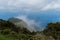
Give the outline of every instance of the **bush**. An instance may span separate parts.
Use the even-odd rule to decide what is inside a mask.
[[[11,29],[3,29],[5,30],[1,30],[1,34],[8,35],[11,31]]]

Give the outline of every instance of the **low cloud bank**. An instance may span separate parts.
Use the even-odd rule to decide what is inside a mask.
[[[21,15],[23,16],[17,16],[16,18],[22,19],[25,23],[26,22],[28,27],[25,27],[28,29],[32,32],[33,31],[37,32],[35,31],[41,31],[40,24],[36,22],[34,21],[36,20],[30,20],[29,17],[28,19],[26,15]]]

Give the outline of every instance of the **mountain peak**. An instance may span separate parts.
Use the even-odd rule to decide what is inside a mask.
[[[11,17],[13,18],[10,18],[7,20],[13,23],[19,22],[23,20],[17,18]]]

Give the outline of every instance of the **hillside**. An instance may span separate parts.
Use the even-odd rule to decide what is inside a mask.
[[[26,21],[25,23],[23,20],[16,18],[10,18],[7,20],[13,23],[19,27],[23,26],[21,27],[27,27]]]
[[[24,23],[19,23],[22,24],[23,26],[20,25],[18,26],[15,23],[17,23],[17,20],[16,19],[14,19],[14,22],[13,21],[10,21],[8,20],[7,22],[6,20],[2,20],[2,19],[0,19],[0,38],[1,40],[7,40],[10,39],[10,40],[60,40],[60,23],[58,22],[58,23],[48,23],[47,27],[42,32],[39,32],[37,31],[37,32],[34,32],[34,31],[33,32],[30,32],[26,27],[23,27],[23,26],[25,26],[25,25],[23,25]],[[21,22],[22,20],[19,20],[19,22]],[[23,27],[22,29],[21,27]],[[15,20],[16,20],[16,21]],[[3,38],[3,39],[2,39]]]
[[[48,23],[48,24],[44,30],[43,33],[47,36],[51,36],[56,40],[60,40],[60,22],[55,22],[57,23]]]

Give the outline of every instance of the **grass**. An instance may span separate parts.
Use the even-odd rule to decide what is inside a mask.
[[[13,39],[5,36],[1,34],[0,35],[0,40],[16,40],[18,39]]]

